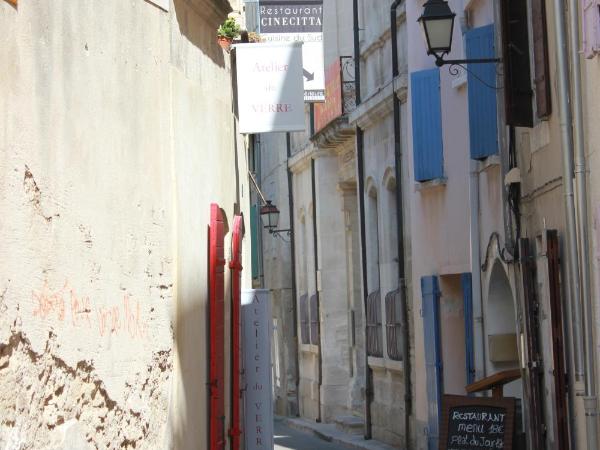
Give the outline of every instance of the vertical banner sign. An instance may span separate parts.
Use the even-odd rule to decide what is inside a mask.
[[[241,133],[257,133],[303,131],[305,126],[302,78],[302,42],[293,43],[272,43],[242,44],[235,47],[237,79],[239,126]]]
[[[245,384],[246,388],[244,392],[244,422],[245,450],[272,450],[274,445],[273,440],[272,374],[271,359],[271,348],[272,326],[269,290],[246,290],[242,292],[243,359],[244,363]]]
[[[326,101],[315,105],[314,109],[315,119],[315,132],[320,131],[335,119],[343,114],[342,102],[343,102],[342,92],[341,69],[340,59],[336,58],[332,64],[327,69],[325,75],[325,93]]]
[[[289,42],[300,41],[304,43],[302,51],[304,88],[304,101],[309,102],[325,102],[325,87],[322,25],[323,21],[323,0],[259,0],[260,35],[266,42]]]

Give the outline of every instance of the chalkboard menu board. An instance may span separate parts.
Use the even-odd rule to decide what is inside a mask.
[[[511,450],[513,442],[515,399],[506,397],[499,399],[476,397],[469,397],[450,395],[444,395],[442,403],[441,431],[439,449],[444,450]]]

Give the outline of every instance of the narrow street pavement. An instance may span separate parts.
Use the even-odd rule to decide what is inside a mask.
[[[344,449],[349,448],[338,444],[329,442],[317,437],[312,433],[301,431],[291,428],[281,421],[276,419],[274,423],[274,436],[275,450],[329,450]]]

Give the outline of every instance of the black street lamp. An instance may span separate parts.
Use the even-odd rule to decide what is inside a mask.
[[[442,0],[428,0],[424,6],[424,12],[418,20],[420,24],[426,40],[428,56],[432,54],[436,56],[449,53],[451,49],[454,19],[456,14],[450,10],[448,3]]]
[[[278,224],[280,212],[277,208],[271,201],[267,200],[265,205],[261,207],[260,212],[261,219],[264,227],[268,230],[270,234],[276,236],[281,233],[287,233],[287,236],[291,236],[291,229],[276,229]]]
[[[425,37],[428,55],[434,55],[436,65],[440,67],[446,64],[463,64],[500,62],[500,58],[475,59],[453,60],[444,60],[443,56],[451,51],[454,20],[456,14],[452,12],[446,0],[428,0],[424,5],[424,9],[423,13],[418,19]]]

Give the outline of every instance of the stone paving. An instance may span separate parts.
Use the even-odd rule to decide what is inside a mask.
[[[370,450],[399,450],[375,440],[366,441],[359,435],[353,435],[345,433],[337,429],[334,425],[326,424],[321,424],[298,418],[288,418],[276,417],[274,425],[274,434],[275,450],[340,450],[347,449]]]

